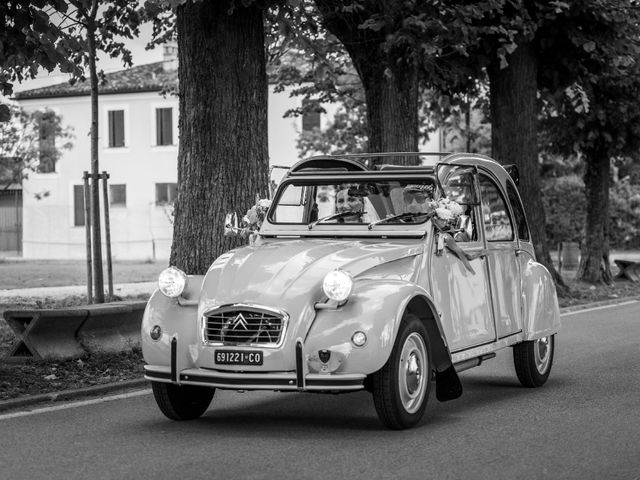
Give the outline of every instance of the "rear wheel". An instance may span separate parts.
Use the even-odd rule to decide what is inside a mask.
[[[555,335],[544,337],[531,341],[527,341],[514,345],[513,350],[514,360],[514,364],[517,376],[523,386],[531,388],[542,386],[547,380],[549,376],[553,362],[555,343]]]
[[[208,408],[215,392],[214,388],[203,387],[187,385],[177,385],[168,383],[152,382],[152,389],[157,405],[165,416],[173,420],[190,420],[200,417]]]
[[[401,429],[408,428],[419,422],[425,411],[430,390],[431,376],[431,367],[428,338],[426,328],[419,318],[411,314],[407,314],[403,319],[390,357],[382,369],[372,375],[371,384],[374,402],[377,413],[382,423],[392,429]]]

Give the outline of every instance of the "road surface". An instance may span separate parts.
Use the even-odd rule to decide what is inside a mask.
[[[640,479],[640,302],[564,315],[551,377],[544,387],[537,389],[520,388],[513,369],[510,349],[478,368],[461,373],[465,393],[461,399],[446,403],[437,402],[433,393],[425,418],[414,430],[388,431],[380,426],[370,397],[366,392],[336,396],[290,393],[217,391],[212,406],[201,419],[191,422],[171,422],[161,415],[148,391],[51,407],[30,412],[16,412],[0,415],[0,479],[231,479],[430,479]]]

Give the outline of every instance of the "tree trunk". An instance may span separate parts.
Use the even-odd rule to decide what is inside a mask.
[[[385,32],[358,28],[373,12],[348,13],[343,11],[344,3],[334,0],[316,0],[316,4],[321,12],[326,28],[343,43],[358,73],[364,88],[367,110],[368,148],[370,152],[418,152],[419,137],[418,118],[419,101],[418,96],[418,74],[416,66],[410,61],[402,61],[393,53],[384,51]],[[401,163],[416,163],[416,157],[408,158],[401,157],[397,159]],[[373,5],[371,1],[367,7],[384,10],[384,5]]]
[[[607,284],[613,284],[612,272],[610,268],[609,251],[609,212],[610,162],[606,152],[597,151],[585,152],[586,169],[584,174],[585,192],[587,205],[586,224],[586,237],[581,249],[581,258],[577,274],[578,279],[586,282],[595,283],[603,282]]]
[[[93,278],[94,292],[94,303],[105,303],[101,242],[100,196],[99,181],[98,122],[98,81],[96,65],[95,12],[91,15],[90,24],[87,28],[87,39],[89,47],[89,61],[91,96],[91,128],[90,132],[91,170],[91,217]]]
[[[379,45],[376,52],[363,52],[350,54],[364,85],[367,107],[367,122],[369,130],[369,152],[407,152],[418,151],[418,91],[417,70],[412,66],[406,66],[402,69],[398,68],[391,69],[384,66],[385,58]]]
[[[174,209],[174,231],[170,263],[190,274],[204,274],[214,259],[225,251],[241,244],[240,240],[223,236],[225,214],[235,210],[242,216],[255,201],[255,194],[266,197],[268,193],[267,84],[265,57],[263,11],[255,6],[244,8],[237,5],[229,15],[230,2],[188,2],[178,7],[176,21],[179,57],[179,119],[180,137],[178,159],[178,194]]]
[[[520,183],[518,188],[525,207],[537,259],[549,269],[558,287],[564,289],[565,285],[552,263],[546,239],[544,210],[540,192],[541,183],[538,159],[537,136],[537,59],[532,43],[525,42],[520,44],[516,50],[508,59],[509,63],[507,68],[501,69],[497,60],[489,68],[492,135],[492,157],[502,164],[516,164],[520,173]]]

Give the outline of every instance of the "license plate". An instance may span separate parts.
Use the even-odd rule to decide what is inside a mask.
[[[227,350],[222,351],[218,350],[215,354],[215,363],[225,365],[240,365],[261,366],[263,363],[263,351],[249,351]]]

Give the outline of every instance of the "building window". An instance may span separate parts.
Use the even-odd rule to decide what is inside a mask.
[[[156,108],[156,145],[160,146],[165,145],[173,145],[173,108]]]
[[[177,192],[177,183],[156,183],[156,205],[160,205],[173,204],[176,198]]]
[[[56,151],[55,141],[56,119],[56,114],[52,111],[44,111],[38,118],[39,126],[39,163],[37,169],[37,173],[55,173]]]
[[[302,128],[303,132],[312,130],[316,128],[320,128],[320,112],[315,110],[318,108],[317,103],[305,100],[304,99],[302,105],[305,110],[302,117]]]
[[[74,226],[85,226],[85,212],[84,193],[84,189],[83,185],[73,185],[73,194],[74,216]]]
[[[126,207],[126,184],[110,184],[110,198],[109,200],[110,206],[122,207]]]
[[[108,146],[111,148],[125,147],[124,128],[124,110],[112,110],[108,112]]]

